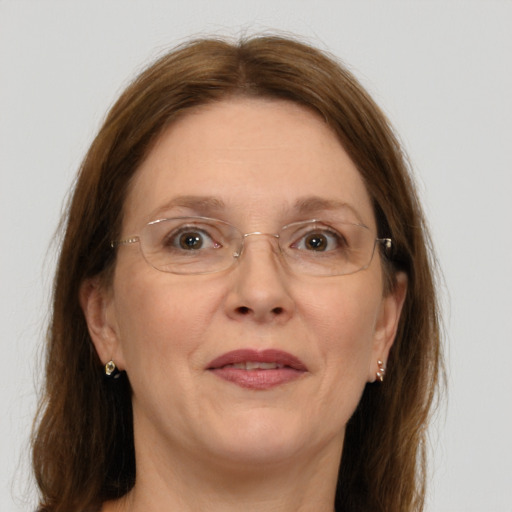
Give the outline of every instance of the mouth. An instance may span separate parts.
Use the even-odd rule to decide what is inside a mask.
[[[301,377],[306,373],[307,369],[303,362],[295,356],[286,352],[272,349],[261,351],[245,349],[226,353],[215,359],[207,365],[207,370],[222,379],[244,388],[259,390],[268,389],[288,383]]]

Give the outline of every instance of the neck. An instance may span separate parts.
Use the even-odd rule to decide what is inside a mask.
[[[333,512],[341,447],[334,455],[331,447],[324,451],[320,450],[312,456],[296,457],[292,460],[276,463],[241,464],[213,462],[206,464],[204,460],[188,457],[185,464],[180,464],[176,454],[166,462],[161,454],[154,456],[137,455],[137,477],[135,486],[129,494],[119,500],[105,505],[102,512],[154,512],[169,511],[190,512],[200,510],[212,512],[269,512]]]

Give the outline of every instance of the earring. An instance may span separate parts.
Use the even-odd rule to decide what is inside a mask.
[[[385,381],[384,380],[385,370],[385,366],[382,360],[378,360],[377,362],[378,366],[378,370],[376,373],[376,378],[381,382]]]
[[[104,368],[105,374],[107,377],[112,378],[118,378],[120,374],[120,373],[115,364],[113,360],[110,360],[110,361],[106,363]]]

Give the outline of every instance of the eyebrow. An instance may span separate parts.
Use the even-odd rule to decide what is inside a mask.
[[[152,212],[151,217],[157,217],[167,210],[178,207],[191,209],[197,211],[198,213],[205,214],[211,212],[216,212],[225,209],[225,203],[221,199],[211,196],[201,196],[186,195],[182,196],[177,196]]]
[[[364,224],[364,223],[359,213],[354,206],[345,202],[333,199],[328,199],[316,196],[309,196],[302,198],[300,198],[296,201],[294,206],[301,214],[308,215],[323,211],[327,211],[347,209],[352,212],[357,219],[359,223]]]
[[[216,213],[225,209],[226,205],[224,201],[214,196],[205,196],[186,195],[182,196],[177,196],[152,212],[151,217],[153,218],[157,217],[167,210],[178,207],[190,209],[206,216]],[[324,211],[342,210],[347,209],[356,217],[359,223],[364,224],[364,223],[358,211],[351,204],[334,199],[329,199],[317,196],[306,196],[296,200],[292,208],[302,215],[312,215]]]

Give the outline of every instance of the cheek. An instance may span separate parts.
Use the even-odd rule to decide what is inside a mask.
[[[362,275],[346,276],[333,281],[333,285],[323,283],[316,293],[304,295],[300,303],[299,315],[302,319],[301,327],[307,334],[308,349],[316,351],[315,359],[318,363],[315,368],[318,386],[315,390],[313,399],[308,405],[321,420],[322,433],[328,430],[331,437],[343,430],[356,409],[368,380],[372,357],[375,328],[380,304],[380,288],[375,284],[379,282],[373,279],[361,279]]]
[[[188,359],[193,359],[195,351],[204,337],[215,303],[214,295],[201,287],[203,293],[199,293],[197,286],[190,286],[190,279],[187,283],[161,273],[155,274],[150,267],[148,272],[133,272],[131,276],[120,282],[116,290],[116,316],[118,320],[118,333],[128,373],[133,373],[144,365],[146,370],[168,372],[170,364]]]
[[[326,342],[326,348],[341,347],[353,343],[359,346],[372,338],[377,320],[381,301],[381,289],[374,280],[367,279],[363,280],[357,278],[357,273],[352,276],[342,276],[332,283],[322,284],[315,289],[302,292],[301,298],[297,303],[300,314],[314,329],[320,338]]]
[[[320,359],[323,363],[328,377],[328,385],[359,385],[366,382],[373,349],[375,331],[381,303],[381,289],[374,279],[356,279],[356,274],[352,276],[344,276],[332,285],[321,287],[316,294],[307,296],[301,302],[300,316],[304,319],[304,327],[319,353]]]

